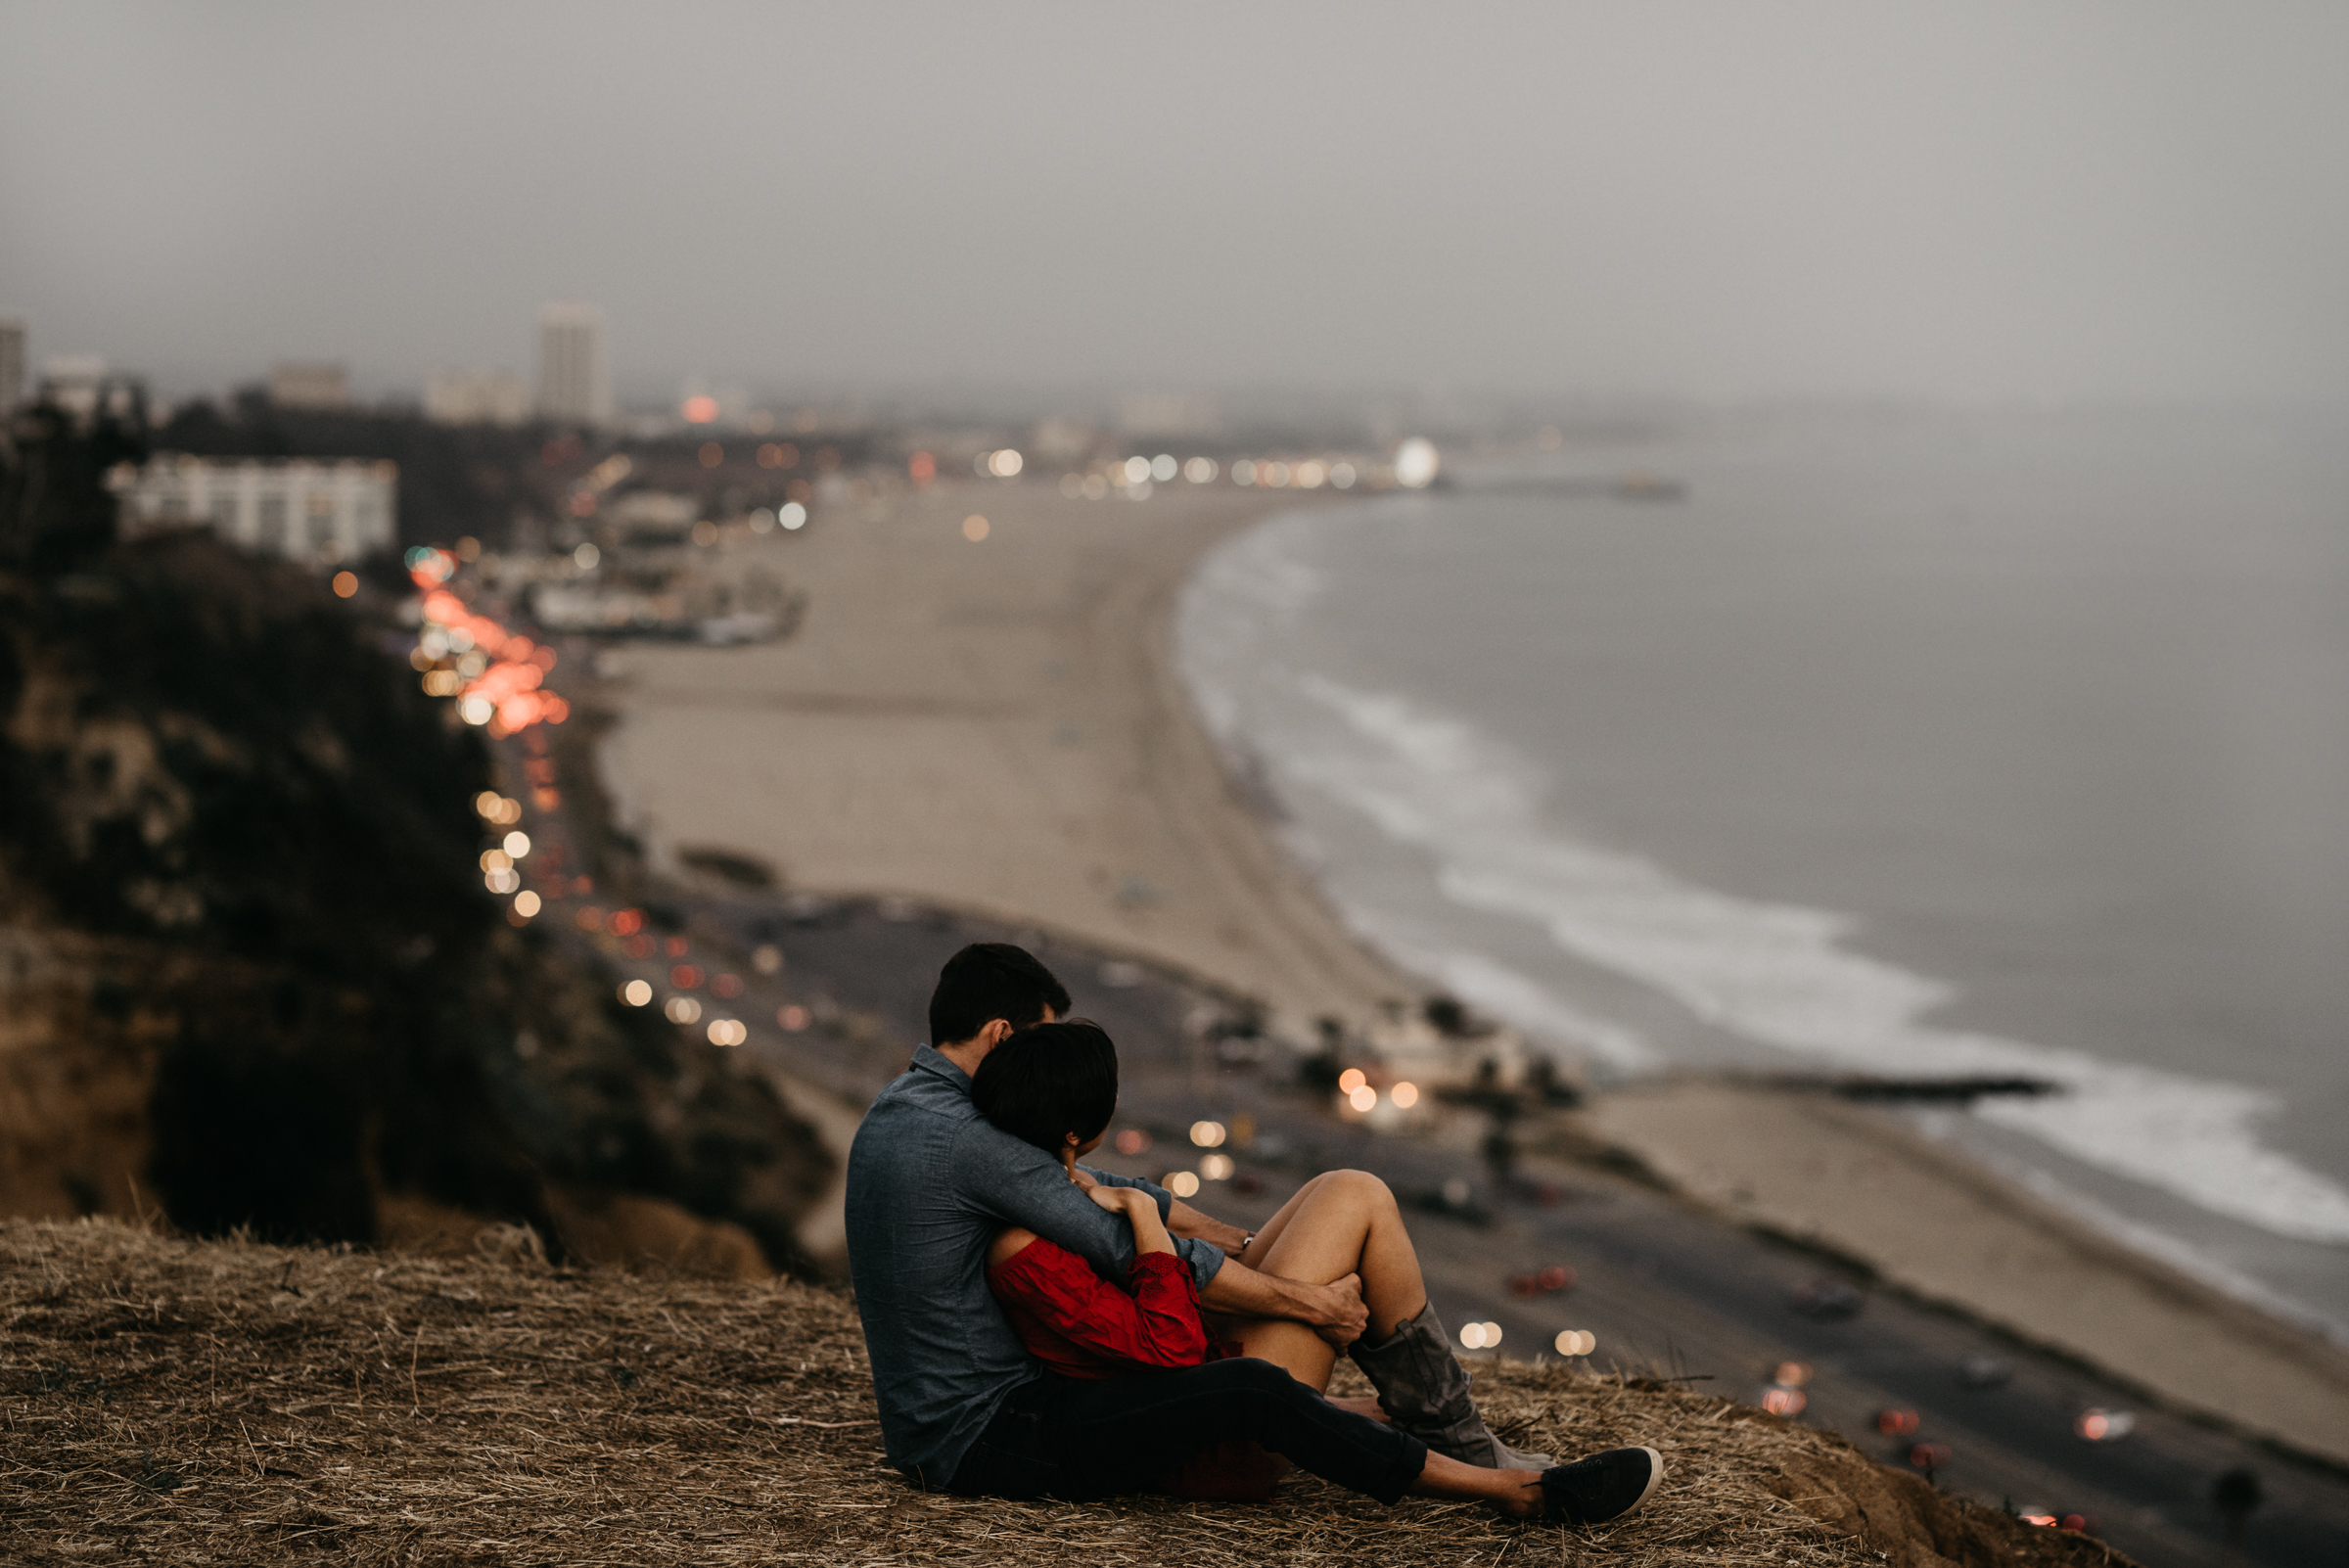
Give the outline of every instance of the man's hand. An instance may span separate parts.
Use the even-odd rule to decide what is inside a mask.
[[[1282,1318],[1306,1324],[1340,1349],[1359,1338],[1367,1327],[1367,1310],[1361,1299],[1359,1275],[1350,1273],[1328,1284],[1310,1283],[1255,1271],[1227,1256],[1200,1295],[1203,1308],[1233,1316]]]
[[[1359,1275],[1351,1272],[1326,1286],[1317,1287],[1324,1299],[1314,1305],[1314,1315],[1305,1319],[1320,1337],[1342,1352],[1349,1345],[1361,1338],[1367,1327],[1367,1309],[1361,1297]]]

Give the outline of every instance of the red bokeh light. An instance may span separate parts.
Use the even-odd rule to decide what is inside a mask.
[[[690,990],[699,988],[704,978],[703,973],[699,968],[690,964],[676,964],[670,969],[668,978],[672,987],[681,990]]]
[[[694,395],[684,399],[681,405],[681,415],[688,423],[707,424],[714,422],[718,414],[718,402],[713,395]]]

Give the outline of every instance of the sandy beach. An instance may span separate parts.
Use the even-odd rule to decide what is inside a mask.
[[[1233,777],[1196,718],[1170,658],[1170,613],[1186,575],[1205,550],[1297,497],[1181,485],[1142,502],[1067,500],[1045,484],[957,484],[820,515],[805,533],[734,544],[807,593],[807,617],[792,640],[741,650],[636,644],[604,656],[620,719],[605,746],[605,769],[621,814],[670,866],[678,851],[707,846],[759,856],[796,891],[901,897],[1074,936],[1264,1003],[1280,1030],[1301,1037],[1324,1014],[1361,1024],[1429,989],[1365,950],[1298,873],[1278,842],[1269,805]],[[2014,1185],[1959,1161],[1892,1116],[1809,1097],[1703,1084],[1637,1087],[1603,1097],[1587,1119],[1591,1136],[1628,1152],[1693,1201],[1733,1222],[1804,1240],[1869,1265],[1888,1284],[2107,1369],[2153,1400],[2349,1466],[2349,1356],[2088,1230]],[[983,541],[964,537],[970,516],[988,519]]]
[[[1359,945],[1289,869],[1195,722],[1167,652],[1173,599],[1202,551],[1275,508],[1261,492],[1180,486],[1144,502],[1066,500],[1045,484],[944,486],[862,508],[826,511],[804,534],[742,544],[809,596],[804,627],[783,643],[724,652],[642,644],[606,658],[624,677],[624,716],[605,751],[621,812],[666,856],[684,847],[720,846],[767,860],[792,890],[898,896],[1075,934],[1263,1001],[1296,1032],[1323,1013],[1361,1020],[1378,1000],[1418,994]],[[963,536],[970,516],[989,519],[984,542]]]

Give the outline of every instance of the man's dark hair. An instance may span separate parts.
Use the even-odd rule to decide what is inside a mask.
[[[986,943],[967,945],[945,962],[928,1007],[932,1045],[955,1044],[973,1038],[990,1020],[1002,1018],[1016,1030],[1040,1023],[1047,1009],[1060,1016],[1072,1005],[1068,992],[1043,964],[1021,947],[1007,944]]]
[[[1011,1035],[985,1057],[973,1078],[972,1100],[983,1115],[1000,1130],[1056,1156],[1066,1145],[1067,1135],[1074,1132],[1082,1143],[1104,1131],[1115,1112],[1118,1096],[1118,1065],[1115,1044],[1099,1026],[1083,1019],[1037,1025]]]

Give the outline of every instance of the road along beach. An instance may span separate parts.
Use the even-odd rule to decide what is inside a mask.
[[[1359,1027],[1432,989],[1368,951],[1295,869],[1267,802],[1210,742],[1174,670],[1169,623],[1182,582],[1203,552],[1271,511],[1266,492],[1176,485],[1141,502],[1069,500],[1043,483],[944,486],[823,515],[800,536],[744,541],[807,594],[807,620],[794,641],[740,650],[636,645],[606,655],[620,719],[604,749],[605,771],[624,823],[647,837],[658,864],[704,846],[759,857],[796,891],[901,898],[1082,938],[1264,1004],[1278,1032],[1299,1039],[1325,1014]],[[1697,1095],[1610,1093],[1592,1111],[1594,1133],[1729,1220],[1780,1232],[1871,1266],[1889,1282],[2114,1371],[2150,1396],[2289,1448],[2349,1466],[2349,1358],[2314,1335],[2264,1321],[1944,1153],[1885,1113],[1823,1114],[1799,1096],[1724,1085]],[[1852,1181],[1836,1174],[1882,1168],[1899,1179]]]

